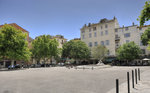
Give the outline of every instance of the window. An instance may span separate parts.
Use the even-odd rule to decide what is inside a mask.
[[[63,44],[65,42],[62,40],[61,44]]]
[[[101,26],[101,29],[103,29],[103,26]]]
[[[82,33],[85,33],[84,29],[83,31],[82,29]]]
[[[93,27],[93,31],[97,30],[96,29],[96,27]]]
[[[94,34],[94,37],[98,36],[97,35],[96,31]]]
[[[105,28],[108,28],[108,25],[106,23]]]
[[[105,34],[106,35],[108,35],[108,31],[106,29]]]
[[[129,30],[128,29],[128,27],[125,27],[125,31]]]
[[[141,37],[143,33],[140,33],[140,37]]]
[[[110,51],[108,49],[107,55],[110,55]]]
[[[139,29],[140,30],[142,30],[141,26]]]
[[[105,46],[104,45],[104,41],[101,41],[101,45]]]
[[[143,55],[144,53],[145,55],[145,49],[141,49]]]
[[[109,40],[106,40],[106,45],[109,45]]]
[[[118,29],[115,29],[115,32],[118,32]]]
[[[85,39],[84,35],[82,35],[82,38]]]
[[[140,46],[143,46],[142,40],[140,43]]]
[[[116,35],[115,34],[115,38],[118,38],[120,36]]]
[[[126,43],[129,43],[131,41],[127,40],[126,39]]]
[[[97,46],[99,44],[96,42],[94,42],[94,45]]]
[[[125,33],[124,36],[125,38],[130,37],[130,33]]]
[[[89,28],[89,32],[91,32],[91,28]]]
[[[101,36],[103,36],[103,30],[101,33]]]
[[[89,32],[89,38],[93,37],[92,36],[91,32],[90,34]]]
[[[89,47],[92,47],[92,42],[89,42]]]

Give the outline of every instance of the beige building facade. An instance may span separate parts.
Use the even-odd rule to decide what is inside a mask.
[[[149,55],[150,53],[147,49],[147,46],[145,46],[141,43],[141,39],[140,38],[142,34],[149,26],[147,26],[139,27],[138,25],[134,25],[134,22],[131,26],[121,27],[120,27],[118,22],[116,18],[115,17],[111,20],[105,19],[101,19],[99,23],[95,23],[93,24],[89,23],[88,25],[85,25],[80,29],[81,41],[85,42],[89,47],[90,48],[94,47],[98,45],[102,45],[106,46],[106,47],[109,51],[108,56],[113,57],[117,56],[116,55],[116,51],[119,47],[120,46],[126,43],[133,41],[138,45],[139,45],[142,51],[143,51],[143,55]]]
[[[59,45],[58,48],[62,48],[63,46],[63,44],[67,42],[67,41],[66,37],[65,39],[64,36],[60,35],[56,35],[56,36],[51,37],[54,38],[58,41]]]
[[[120,47],[118,46],[120,46],[126,43],[133,41],[139,46],[142,51],[142,54],[143,56],[148,55],[150,54],[150,51],[147,50],[147,46],[144,46],[141,41],[141,36],[144,32],[149,26],[147,26],[139,27],[138,25],[134,25],[134,24],[133,22],[132,26],[128,26],[124,27],[125,26],[118,28],[116,28],[115,31],[115,36],[116,50]]]
[[[101,19],[99,23],[95,23],[93,24],[89,23],[88,25],[84,25],[81,29],[81,41],[85,42],[90,48],[91,48],[98,45],[102,45],[106,46],[106,47],[109,51],[108,56],[115,56],[115,34],[114,30],[115,28],[119,28],[119,25],[117,19],[115,17],[111,20],[105,19]]]

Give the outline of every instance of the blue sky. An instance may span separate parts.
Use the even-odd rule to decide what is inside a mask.
[[[80,28],[85,24],[91,23],[95,23],[99,22],[99,20],[103,18],[112,19],[115,15],[118,20],[121,27],[123,25],[128,26],[132,24],[132,22],[135,22],[135,24],[140,24],[137,20],[138,17],[146,0],[0,0],[0,24],[9,23],[16,23],[25,29],[30,32],[30,37],[34,38],[37,36],[45,34],[55,35],[59,34],[64,35],[64,37],[68,39],[79,38],[80,36]]]

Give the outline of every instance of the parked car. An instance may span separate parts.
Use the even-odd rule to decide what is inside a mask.
[[[62,63],[58,63],[58,66],[64,66],[66,64]]]
[[[15,67],[17,69],[22,67],[18,64],[16,64]]]
[[[39,64],[35,64],[35,68],[40,68],[42,66]]]
[[[10,65],[9,67],[8,65],[8,69],[15,69],[15,66],[14,65]]]
[[[35,64],[31,64],[30,67],[31,68],[35,68]]]

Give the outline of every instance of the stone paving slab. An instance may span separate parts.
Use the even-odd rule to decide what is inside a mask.
[[[135,88],[132,88],[132,87],[131,83],[132,85],[131,81],[132,82],[130,79],[130,93],[150,93],[150,70],[147,70],[141,73],[141,81],[138,81],[138,84],[135,84]],[[119,93],[128,93],[127,86],[127,82],[125,82],[119,86]],[[111,89],[109,92],[106,93],[116,93],[116,88]]]

